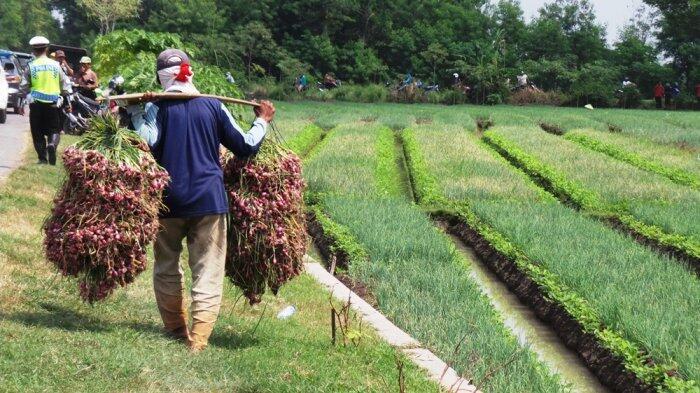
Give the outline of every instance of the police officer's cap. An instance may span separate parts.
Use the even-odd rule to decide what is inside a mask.
[[[32,38],[31,38],[29,42],[29,45],[35,48],[40,48],[48,46],[50,43],[48,39],[46,37],[42,36],[36,36]]]

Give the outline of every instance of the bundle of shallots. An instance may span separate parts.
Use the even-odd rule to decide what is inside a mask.
[[[230,210],[229,215],[230,220],[226,261],[226,274],[233,283],[240,288],[251,304],[259,303],[267,286],[275,295],[283,284],[299,274],[303,268],[303,257],[306,251],[307,239],[302,193],[304,186],[301,171],[301,162],[298,156],[269,139],[264,142],[258,154],[248,159],[241,159],[231,156],[224,158],[224,179],[229,199]]]
[[[146,269],[146,247],[154,240],[158,230],[158,214],[162,205],[161,195],[169,179],[167,173],[154,160],[142,140],[133,132],[119,127],[118,121],[113,115],[94,117],[87,132],[81,141],[65,150],[62,160],[68,176],[55,199],[51,215],[44,224],[45,239],[44,243],[47,258],[63,275],[78,277],[81,297],[90,303],[106,298],[117,286],[124,286],[134,281],[135,277]]]

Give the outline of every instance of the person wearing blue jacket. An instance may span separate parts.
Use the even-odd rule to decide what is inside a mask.
[[[248,132],[244,132],[224,105],[217,100],[209,98],[180,99],[148,102],[143,110],[138,107],[127,108],[137,132],[148,144],[155,159],[170,174],[170,182],[164,193],[163,200],[165,207],[160,216],[161,229],[154,244],[154,292],[166,332],[174,338],[183,339],[191,350],[200,351],[206,347],[219,312],[222,297],[227,239],[227,222],[228,202],[223,181],[223,174],[219,159],[219,149],[221,144],[239,157],[247,157],[256,153],[264,139],[268,125],[275,115],[275,107],[268,101],[262,101],[255,110],[256,118]],[[193,74],[187,54],[177,49],[167,49],[157,57],[157,78],[165,92],[199,93],[192,82]],[[179,262],[183,239],[187,240],[189,258],[188,263],[192,272],[191,308],[192,324],[188,329],[187,306],[184,299],[184,274]],[[153,94],[145,94],[144,101],[153,101]]]

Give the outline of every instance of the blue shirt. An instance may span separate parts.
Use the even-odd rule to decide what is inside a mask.
[[[147,141],[157,162],[164,167],[170,176],[170,182],[164,193],[163,201],[168,210],[161,213],[162,218],[187,218],[228,212],[228,201],[223,182],[223,174],[219,158],[219,145],[223,145],[239,157],[247,157],[256,153],[266,133],[267,123],[262,119],[256,119],[248,133],[243,132],[224,105],[217,100],[209,98],[196,98],[187,100],[166,100],[147,104],[144,111],[133,113],[132,120],[138,134]]]

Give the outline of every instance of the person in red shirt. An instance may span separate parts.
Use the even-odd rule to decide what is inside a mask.
[[[662,108],[662,103],[665,92],[664,85],[661,83],[663,82],[659,82],[655,85],[654,90],[654,97],[656,102],[656,106],[657,110]]]
[[[699,105],[700,104],[700,82],[695,84],[695,90],[696,100]]]

